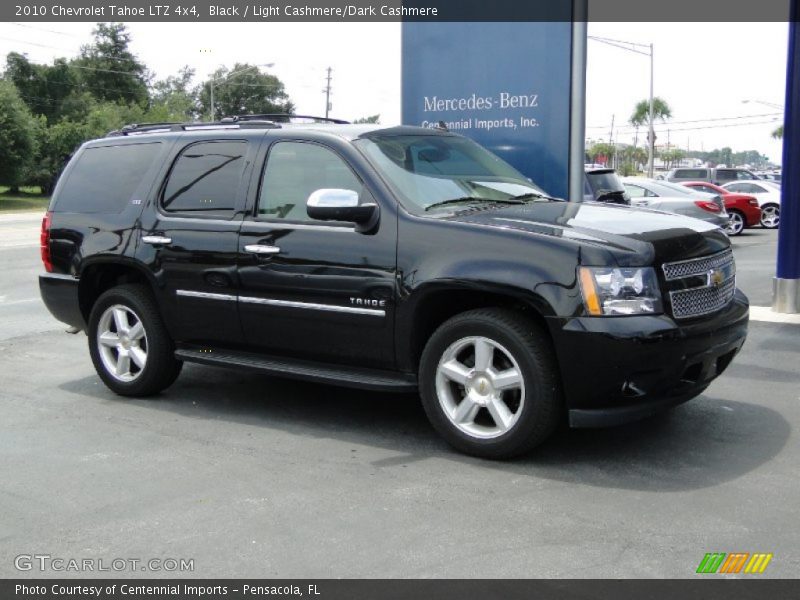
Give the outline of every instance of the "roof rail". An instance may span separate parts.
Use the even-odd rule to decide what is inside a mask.
[[[248,114],[226,117],[221,120],[224,122],[232,122],[256,120],[269,120],[278,123],[292,123],[291,119],[309,119],[319,123],[346,124],[350,124],[350,122],[345,120],[333,118],[307,115],[301,115],[285,113],[269,113],[267,114]]]
[[[105,137],[127,136],[154,133],[192,131],[214,129],[272,128],[280,128],[281,125],[273,121],[261,119],[249,119],[240,123],[238,120],[224,119],[217,122],[189,122],[185,123],[175,122],[132,124],[125,125],[119,129],[109,132]]]

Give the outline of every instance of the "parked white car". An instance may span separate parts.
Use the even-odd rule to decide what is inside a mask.
[[[732,192],[743,193],[754,196],[757,200],[762,211],[761,222],[762,227],[773,230],[779,226],[780,210],[781,186],[775,182],[763,180],[749,180],[732,182],[724,185],[722,187]]]
[[[729,223],[729,216],[725,209],[724,204],[720,196],[695,190],[673,183],[637,177],[621,178],[627,194],[630,198],[630,207],[642,207],[685,215],[707,221],[727,231]]]

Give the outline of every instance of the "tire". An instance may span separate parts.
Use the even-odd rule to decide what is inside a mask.
[[[776,204],[771,203],[762,206],[761,224],[763,228],[771,229],[775,229],[779,227],[780,207]]]
[[[109,389],[122,396],[142,397],[156,394],[171,385],[180,373],[182,362],[174,357],[174,345],[166,329],[156,304],[149,290],[142,285],[126,284],[108,290],[99,297],[90,312],[88,335],[90,354],[97,373]]]
[[[734,210],[728,210],[730,217],[727,231],[730,236],[737,236],[742,233],[746,226],[746,221],[744,215],[738,211]]]
[[[492,459],[506,459],[526,453],[549,437],[563,415],[560,382],[554,352],[546,333],[536,323],[513,311],[502,309],[479,309],[463,313],[442,324],[430,338],[422,354],[419,371],[420,391],[425,412],[437,432],[453,447],[470,455]]]

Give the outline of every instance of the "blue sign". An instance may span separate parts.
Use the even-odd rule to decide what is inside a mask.
[[[404,124],[434,127],[441,121],[452,131],[473,139],[508,162],[553,196],[568,198],[568,175],[569,171],[572,37],[572,24],[568,22],[524,22],[520,23],[456,22],[432,23],[404,22],[402,32],[402,116]]]

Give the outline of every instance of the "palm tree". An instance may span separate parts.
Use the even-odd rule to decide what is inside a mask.
[[[629,120],[630,124],[637,128],[643,125],[648,124],[649,120],[649,100],[645,99],[636,104],[634,111]],[[663,122],[672,117],[671,109],[665,100],[659,97],[653,97],[653,117],[654,121],[659,120]]]

